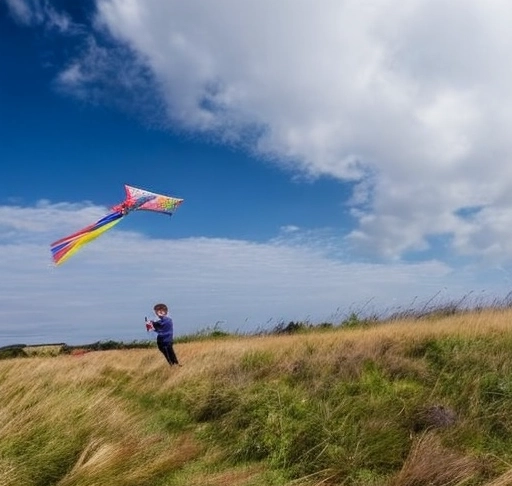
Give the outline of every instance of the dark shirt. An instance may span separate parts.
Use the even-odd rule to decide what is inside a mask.
[[[159,320],[153,321],[153,326],[158,335],[157,338],[158,339],[165,342],[173,342],[173,323],[172,319],[168,316],[162,316]]]

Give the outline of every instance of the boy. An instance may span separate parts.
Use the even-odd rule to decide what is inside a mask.
[[[157,345],[159,350],[163,354],[170,365],[176,365],[181,366],[179,363],[173,348],[173,321],[168,315],[168,307],[162,303],[154,305],[154,311],[159,320],[146,322],[146,327],[148,331],[153,330],[157,333]]]

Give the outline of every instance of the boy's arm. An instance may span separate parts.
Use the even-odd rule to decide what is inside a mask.
[[[152,325],[153,329],[153,330],[157,331],[161,329],[162,327],[162,322],[159,320],[155,321],[150,321]]]

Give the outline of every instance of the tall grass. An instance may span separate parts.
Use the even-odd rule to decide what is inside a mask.
[[[492,308],[421,320],[415,318],[287,335],[238,336],[178,343],[175,348],[184,367],[169,367],[156,349],[129,349],[95,352],[74,356],[40,356],[0,360],[0,486],[102,485],[137,486],[245,485],[447,486],[512,486],[512,351],[511,310]]]

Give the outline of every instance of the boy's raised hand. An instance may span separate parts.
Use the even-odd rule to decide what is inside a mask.
[[[148,320],[146,316],[145,321],[145,323],[147,332],[154,330],[153,323],[153,322]]]

